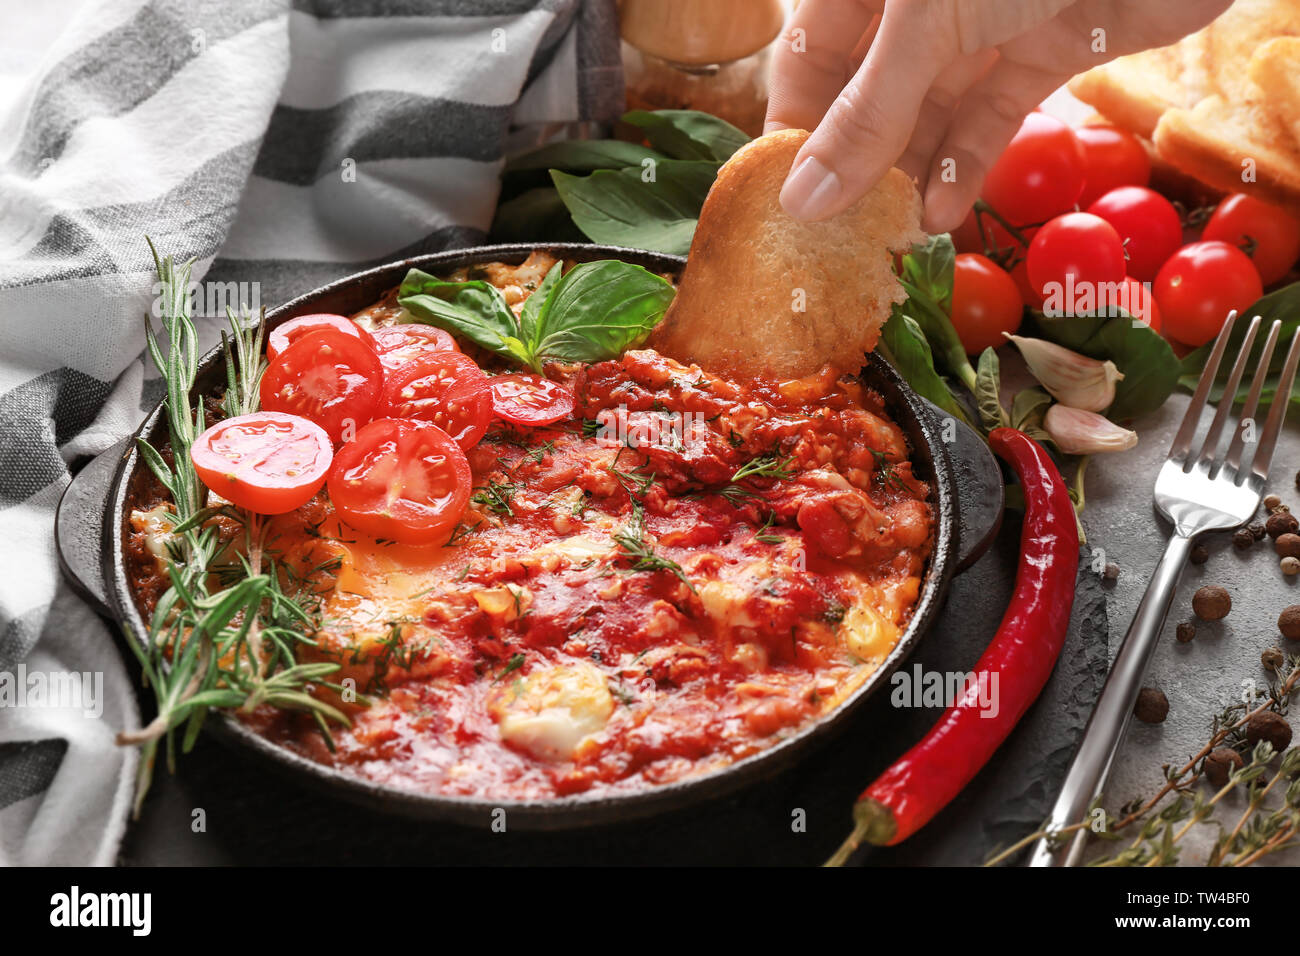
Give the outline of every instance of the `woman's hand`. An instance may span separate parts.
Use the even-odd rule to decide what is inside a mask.
[[[803,128],[814,130],[797,157],[780,197],[789,214],[804,220],[823,219],[851,206],[895,164],[918,179],[925,203],[924,227],[931,233],[955,229],[978,196],[985,176],[1030,110],[1071,76],[1120,55],[1169,44],[1208,23],[1231,4],[1226,0],[803,0],[775,48],[766,129]]]

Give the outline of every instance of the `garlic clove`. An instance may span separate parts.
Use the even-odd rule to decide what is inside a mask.
[[[1098,413],[1061,404],[1053,404],[1044,416],[1043,427],[1063,453],[1085,455],[1121,451],[1134,447],[1138,441],[1137,432],[1118,426]]]
[[[1124,377],[1112,361],[1093,359],[1046,340],[1007,334],[1008,339],[1017,346],[1031,372],[1051,395],[1066,406],[1098,413],[1108,407],[1114,400],[1117,382]]]

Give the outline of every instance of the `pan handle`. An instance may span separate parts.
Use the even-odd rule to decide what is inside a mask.
[[[982,437],[973,429],[927,401],[927,406],[936,419],[936,429],[942,437],[952,436],[951,440],[945,442],[956,491],[958,526],[958,547],[954,573],[960,573],[975,563],[991,546],[1000,528],[1005,502],[1005,486],[1001,466]]]
[[[93,459],[76,474],[61,496],[57,506],[55,521],[55,542],[62,573],[73,589],[101,615],[112,618],[103,563],[103,529],[107,504],[114,478],[130,440],[125,438]]]

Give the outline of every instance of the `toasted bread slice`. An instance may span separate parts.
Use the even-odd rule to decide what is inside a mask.
[[[1265,92],[1269,107],[1277,119],[1284,124],[1300,147],[1300,37],[1277,37],[1261,46],[1253,55],[1250,62],[1249,76],[1259,89]]]
[[[777,199],[795,156],[809,134],[802,130],[784,130],[760,137],[741,149],[723,166],[703,206],[675,301],[648,344],[673,358],[743,375],[790,378],[813,374],[828,364],[843,372],[856,371],[875,344],[894,303],[906,297],[893,272],[892,252],[907,250],[925,238],[919,225],[922,201],[912,181],[896,168],[846,212],[821,222],[800,222],[787,215]]]
[[[1116,125],[1148,139],[1152,136],[1160,118],[1167,109],[1194,104],[1182,83],[1185,50],[1181,45],[1176,45],[1118,58],[1075,77],[1067,85],[1073,95],[1094,107]]]

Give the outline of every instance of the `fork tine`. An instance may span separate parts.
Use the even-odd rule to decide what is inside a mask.
[[[1270,462],[1283,421],[1285,417],[1297,371],[1297,366],[1300,362],[1300,328],[1293,335],[1266,423],[1252,462],[1252,471],[1261,481],[1266,479]]]
[[[1238,314],[1233,310],[1229,314],[1217,338],[1181,424],[1173,440],[1168,457],[1172,460],[1182,459],[1188,452],[1199,422],[1200,416],[1207,403],[1208,396],[1225,350],[1230,331]]]
[[[1225,460],[1225,467],[1235,472],[1239,471],[1249,421],[1253,423],[1262,389],[1269,372],[1272,355],[1283,323],[1275,318],[1271,325],[1261,353],[1254,377]],[[1225,394],[1223,401],[1230,401],[1229,397]]]
[[[1206,435],[1198,457],[1198,463],[1212,463],[1217,455],[1220,438],[1233,404],[1232,398],[1235,394],[1249,358],[1254,339],[1261,322],[1261,317],[1257,315],[1251,319],[1226,383],[1223,398],[1218,404],[1209,429]]]

